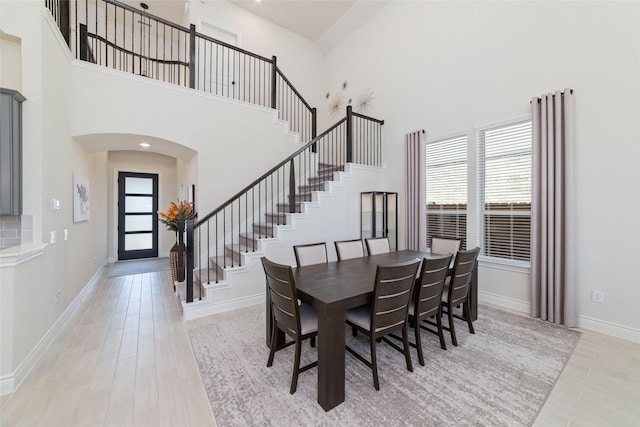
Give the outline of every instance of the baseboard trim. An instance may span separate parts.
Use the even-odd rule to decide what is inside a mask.
[[[529,302],[481,291],[478,291],[478,301],[489,304],[515,311],[526,313],[530,313],[530,304]]]
[[[205,303],[205,300],[201,303],[197,302],[187,304],[183,302],[182,304],[183,310],[183,320],[191,320],[210,315],[247,307],[258,304],[265,303],[266,294],[264,292],[246,297],[237,298],[219,303]]]
[[[578,315],[578,327],[601,333],[618,338],[624,339],[636,343],[640,343],[640,329],[630,327],[611,322],[605,321],[582,315]]]
[[[91,289],[98,284],[104,275],[106,266],[102,265],[96,272],[84,287],[73,300],[62,314],[45,334],[13,373],[0,379],[0,395],[9,394],[15,392],[26,378],[29,373],[41,358],[71,317],[80,304],[84,301]]]

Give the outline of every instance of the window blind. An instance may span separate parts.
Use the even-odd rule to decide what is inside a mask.
[[[478,131],[479,157],[479,204],[482,223],[480,228],[483,255],[493,257],[526,261],[530,261],[531,207],[532,165],[532,121],[528,120]]]
[[[463,135],[431,142],[427,142],[425,151],[426,163],[426,172],[425,176],[426,184],[426,233],[427,245],[430,249],[433,236],[462,239],[462,248],[466,248],[467,200],[467,135]]]

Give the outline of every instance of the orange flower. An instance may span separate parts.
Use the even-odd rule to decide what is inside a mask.
[[[167,229],[171,231],[177,231],[179,220],[183,220],[192,219],[195,215],[192,202],[186,201],[178,201],[178,203],[170,202],[166,212],[158,211],[159,221],[167,226]]]

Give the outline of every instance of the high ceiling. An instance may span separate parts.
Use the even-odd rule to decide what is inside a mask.
[[[237,6],[311,40],[315,41],[354,5],[359,0],[227,0]],[[152,14],[177,23],[182,23],[185,15],[185,0],[120,0],[140,10],[141,1],[149,6],[148,12]],[[191,0],[205,3],[218,0]],[[383,3],[379,0],[364,2],[367,3]]]
[[[309,39],[315,41],[329,28],[349,9],[355,4],[357,0],[295,0],[228,0],[232,3],[265,19],[277,24]]]

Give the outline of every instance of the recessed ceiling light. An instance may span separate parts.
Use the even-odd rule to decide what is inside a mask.
[[[139,143],[139,144],[141,147],[146,148],[150,147],[150,144],[145,142],[141,142],[143,143]]]

